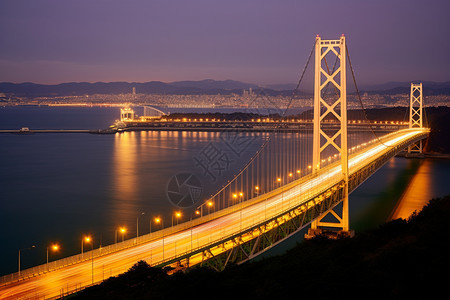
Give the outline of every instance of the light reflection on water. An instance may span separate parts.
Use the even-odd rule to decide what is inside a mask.
[[[111,207],[109,208],[113,213],[113,219],[117,220],[121,219],[120,212],[127,212],[136,205],[135,203],[138,197],[138,191],[137,187],[138,181],[136,169],[137,167],[137,151],[136,132],[130,132],[125,134],[118,134],[114,135],[114,144],[112,168],[113,175],[112,177],[113,183],[111,186],[112,193],[114,194],[114,201],[111,201]]]
[[[418,170],[412,179],[409,183],[404,193],[398,202],[396,207],[393,212],[391,219],[396,219],[400,218],[407,219],[415,211],[419,212],[423,206],[427,204],[430,199],[431,192],[432,186],[431,182],[432,180],[432,162],[429,160],[424,160],[420,166]]]

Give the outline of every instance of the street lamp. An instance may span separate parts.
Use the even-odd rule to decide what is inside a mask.
[[[86,236],[82,241],[82,245],[83,245],[83,241],[88,242],[86,243],[91,243],[91,252],[92,268],[91,266],[92,272],[92,285],[94,282],[94,275],[93,271],[94,267],[93,246],[93,240],[90,236]]]
[[[163,219],[159,217],[157,217],[154,219],[155,223],[160,224],[161,224],[162,236],[163,240],[162,238],[162,261],[164,261],[164,229],[163,231],[164,227]]]
[[[208,201],[207,203],[208,207],[208,214],[210,214],[210,209],[213,205],[213,202],[212,201]]]
[[[174,225],[173,222],[173,218],[175,215],[177,222],[177,226],[178,224],[178,219],[182,216],[181,212],[177,211],[179,212],[175,212],[172,216],[172,229]]]
[[[84,242],[89,243],[91,242],[92,238],[89,236],[84,236],[82,240],[81,241],[81,250],[82,260],[84,255],[83,253],[84,243]]]
[[[35,244],[30,247],[21,249],[18,250],[18,275],[20,279],[21,265],[21,251],[36,248]]]
[[[48,269],[49,259],[49,248],[53,251],[53,252],[57,252],[59,249],[60,248],[58,244],[53,244],[49,247],[47,245],[46,251],[47,263],[46,262],[47,272],[49,268]]]
[[[281,192],[282,196],[281,194],[282,197],[282,208],[283,210],[284,196],[284,188],[283,184],[282,179],[283,178],[279,177],[277,179],[278,184],[279,183],[282,190],[281,189],[282,193]]]
[[[120,227],[119,230],[121,232],[122,236],[122,243],[124,240],[124,235],[126,232],[126,228],[124,227]]]
[[[139,217],[145,214],[145,212],[143,212],[139,215],[138,215],[136,224],[137,228],[136,237],[140,236],[139,235]]]

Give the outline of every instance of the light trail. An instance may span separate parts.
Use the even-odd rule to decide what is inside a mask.
[[[0,287],[0,299],[38,298],[58,297],[64,293],[77,291],[93,283],[98,283],[109,277],[118,275],[126,271],[135,263],[140,260],[144,260],[154,266],[217,242],[239,233],[290,210],[307,201],[312,197],[326,190],[342,180],[341,165],[336,163],[319,171],[317,175],[306,181],[302,178],[283,187],[278,188],[276,193],[268,193],[266,197],[260,195],[261,200],[249,206],[244,203],[236,204],[235,208],[242,208],[204,223],[163,237],[149,242],[84,261]],[[381,144],[376,144],[363,150],[363,153],[352,154],[349,159],[349,173],[353,173],[379,158],[390,150],[390,146],[395,146],[427,131],[423,129],[405,129],[393,134]],[[193,259],[191,264],[202,261]],[[91,251],[84,254],[89,255]]]

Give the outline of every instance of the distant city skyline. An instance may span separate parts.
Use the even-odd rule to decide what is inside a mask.
[[[342,34],[346,34],[350,55],[360,85],[380,84],[391,81],[411,81],[418,80],[442,82],[450,81],[450,39],[448,39],[450,2],[446,0],[418,1],[358,1],[354,0],[332,1],[246,0],[214,1],[199,0],[183,1],[109,1],[3,0],[0,4],[0,82],[33,82],[43,84],[56,84],[66,82],[134,82],[196,80],[208,79],[223,80],[230,79],[259,85],[296,83],[313,45],[316,33],[325,39],[337,39]],[[313,60],[308,69],[313,72]]]

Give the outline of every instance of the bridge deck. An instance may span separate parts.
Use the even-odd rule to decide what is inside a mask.
[[[122,273],[128,269],[137,261],[142,259],[153,265],[158,265],[173,261],[190,253],[195,252],[252,228],[296,207],[300,204],[304,203],[342,181],[340,163],[335,163],[324,168],[315,176],[310,175],[299,179],[271,192],[253,199],[196,220],[179,225],[174,232],[157,236],[151,241],[111,253],[99,256],[94,256],[92,260],[86,260],[51,271],[17,281],[5,284],[0,287],[0,298],[11,298],[35,296],[56,297],[68,291],[73,291]],[[389,135],[383,138],[383,143],[374,144],[359,152],[350,155],[349,162],[350,175],[372,163],[397,146],[409,141],[411,142],[426,135],[428,131],[424,129],[405,129]],[[190,265],[203,261],[203,256],[198,256],[190,260]],[[85,252],[85,257],[91,257],[91,252]]]

